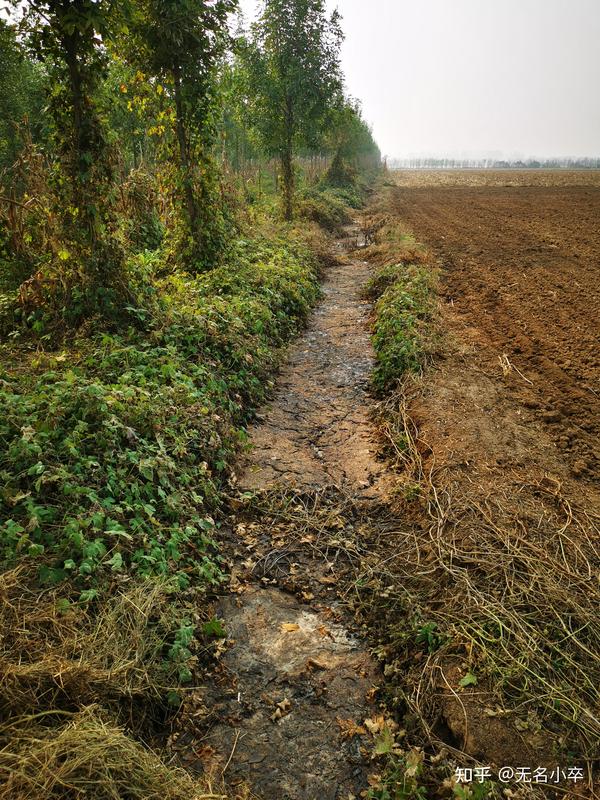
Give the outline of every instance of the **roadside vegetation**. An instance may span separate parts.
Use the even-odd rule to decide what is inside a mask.
[[[1,22],[0,165],[0,539],[2,613],[0,643],[0,798],[216,798],[208,782],[167,764],[160,749],[173,716],[202,673],[202,662],[224,630],[208,613],[208,598],[225,580],[227,567],[219,553],[219,521],[233,462],[246,442],[245,426],[270,389],[283,347],[299,331],[318,296],[319,269],[327,253],[326,232],[337,232],[364,199],[368,178],[379,166],[379,153],[356,102],[345,96],[339,62],[340,20],[326,15],[322,1],[268,0],[258,23],[248,30],[234,18],[235,2],[73,2],[58,4],[43,1],[14,5],[11,22]],[[272,35],[286,21],[282,37]]]

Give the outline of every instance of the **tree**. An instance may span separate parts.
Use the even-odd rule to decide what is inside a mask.
[[[43,85],[43,76],[37,64],[30,59],[18,42],[15,28],[0,19],[0,169],[10,166],[17,157],[20,147],[18,127],[26,118],[32,131],[37,140],[42,125]]]
[[[30,0],[21,23],[29,45],[48,71],[51,85],[50,108],[54,121],[54,137],[61,170],[56,179],[60,192],[60,210],[66,227],[65,234],[78,249],[76,271],[95,289],[115,288],[120,281],[121,253],[110,233],[111,217],[112,164],[104,125],[96,100],[97,89],[104,74],[107,57],[106,45],[117,26],[113,3],[108,0]],[[13,0],[16,9],[21,5],[17,0]]]
[[[175,146],[173,153],[178,167],[180,183],[185,206],[193,257],[201,261],[210,258],[218,247],[218,235],[213,224],[217,216],[216,209],[211,207],[211,183],[215,180],[209,157],[209,152],[214,130],[214,95],[215,79],[214,70],[229,42],[227,23],[229,14],[237,7],[237,0],[139,0],[136,4],[134,28],[136,35],[136,42],[130,56],[144,71],[162,83],[165,92],[173,97]]]
[[[252,26],[250,41],[242,49],[248,66],[249,100],[253,108],[253,119],[263,141],[266,153],[280,160],[282,176],[284,213],[286,220],[293,218],[294,177],[293,158],[300,147],[315,148],[318,143],[331,110],[340,104],[342,97],[342,80],[339,54],[343,36],[337,11],[327,17],[323,0],[266,0],[263,11],[257,23]]]
[[[360,105],[357,101],[348,99],[340,109],[336,110],[327,138],[329,147],[334,156],[332,163],[327,174],[327,182],[331,185],[341,187],[350,185],[354,182],[356,171],[360,169],[380,167],[381,159],[381,153],[374,139],[370,128],[363,118]]]

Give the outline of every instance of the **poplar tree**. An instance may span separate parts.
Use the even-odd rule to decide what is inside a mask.
[[[253,113],[254,125],[260,134],[267,154],[279,159],[281,166],[284,216],[288,220],[292,220],[295,183],[293,159],[300,148],[317,148],[331,110],[342,102],[343,83],[340,65],[340,49],[343,37],[337,10],[330,17],[326,14],[324,0],[266,0],[259,20],[252,26],[249,42],[243,50],[248,70],[249,100]]]

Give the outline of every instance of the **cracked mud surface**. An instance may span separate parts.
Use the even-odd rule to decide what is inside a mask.
[[[356,230],[349,227],[348,237],[337,245],[338,263],[328,268],[323,286],[323,300],[313,314],[307,330],[290,351],[288,362],[282,370],[274,398],[260,416],[260,421],[249,430],[253,451],[244,464],[240,484],[246,490],[263,489],[278,485],[293,485],[310,488],[331,484],[342,486],[366,499],[374,499],[385,493],[384,465],[376,460],[377,445],[369,413],[368,385],[374,357],[367,326],[370,304],[359,296],[370,275],[370,266],[364,261],[343,252],[356,244]]]
[[[260,576],[244,560],[243,532],[232,532],[232,576],[247,567],[245,580],[218,604],[214,612],[225,621],[228,644],[203,698],[217,722],[193,749],[198,755],[198,767],[222,776],[240,798],[246,785],[260,800],[345,800],[366,790],[372,741],[360,724],[374,713],[374,689],[381,676],[364,643],[356,639],[345,625],[345,615],[336,608],[334,588],[324,572],[333,565],[317,559],[305,568],[308,581],[326,583],[330,598],[304,591],[305,602],[276,586],[280,580]],[[358,244],[354,226],[336,246],[336,263],[327,269],[321,302],[312,314],[307,330],[291,348],[272,401],[250,431],[252,452],[240,468],[239,487],[244,490],[265,489],[278,486],[318,489],[335,484],[365,503],[382,498],[385,466],[376,460],[377,441],[369,413],[368,383],[374,359],[368,328],[370,305],[359,296],[370,275],[369,265],[349,252]],[[363,731],[343,736],[347,729]]]

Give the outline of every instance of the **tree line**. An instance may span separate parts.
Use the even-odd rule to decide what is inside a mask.
[[[409,157],[390,160],[389,165],[392,169],[600,169],[600,158],[589,157],[575,158],[531,158],[525,159],[461,158],[427,157]]]
[[[127,305],[130,290],[124,266],[129,254],[145,248],[163,247],[166,262],[195,273],[218,265],[236,228],[236,208],[248,169],[268,164],[281,197],[282,216],[293,219],[300,165],[317,159],[328,166],[331,180],[344,183],[360,168],[379,164],[379,152],[357,103],[346,95],[339,57],[343,36],[339,13],[327,14],[323,0],[265,0],[258,20],[248,27],[237,13],[237,0],[33,0],[13,0],[10,19],[0,22],[0,269],[61,288],[66,303],[109,310]]]

